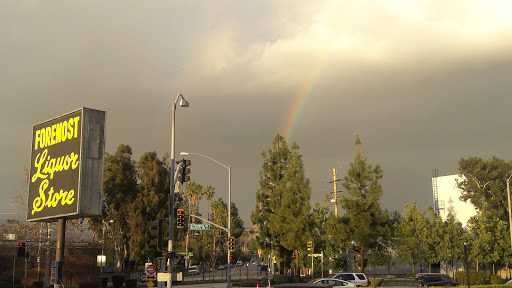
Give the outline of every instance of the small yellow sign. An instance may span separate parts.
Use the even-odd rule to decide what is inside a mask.
[[[153,288],[154,284],[155,285],[153,281],[149,281],[147,284],[147,285],[149,288]]]
[[[148,281],[153,281],[157,280],[157,275],[153,274],[153,275],[146,274],[148,275],[145,275],[145,280]]]
[[[258,249],[258,254],[261,255],[262,254],[262,250],[260,249]]]

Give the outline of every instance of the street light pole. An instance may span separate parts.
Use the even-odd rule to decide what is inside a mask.
[[[171,160],[170,183],[170,189],[168,203],[169,203],[168,208],[169,223],[168,256],[167,261],[169,277],[167,281],[167,287],[170,288],[172,287],[172,265],[173,259],[171,259],[173,248],[174,226],[174,199],[175,181],[174,177],[175,163],[175,112],[176,108],[179,98],[181,98],[180,105],[182,107],[188,107],[189,103],[183,98],[182,94],[178,94],[173,104],[171,112],[171,149]]]
[[[223,164],[220,162],[206,155],[198,153],[186,152],[181,152],[180,155],[198,155],[206,158],[210,160],[227,169],[228,171],[228,214],[227,229],[228,239],[231,238],[231,166]],[[231,265],[230,260],[231,256],[231,252],[228,246],[227,261],[227,271],[228,275],[227,276],[227,288],[231,288]]]
[[[507,197],[508,205],[509,223],[510,231],[511,249],[512,247],[512,213],[510,195],[510,180],[512,176],[512,173],[508,178],[506,184],[507,182]]]
[[[228,239],[231,238],[231,166],[227,166],[228,172],[228,224],[227,222],[228,230]],[[228,262],[228,271],[227,288],[231,288],[231,262],[230,264],[231,256],[231,251],[228,246],[228,258],[227,256]]]

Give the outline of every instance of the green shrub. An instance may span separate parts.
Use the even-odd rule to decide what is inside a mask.
[[[483,285],[485,282],[485,274],[481,271],[469,271],[470,286],[471,285]],[[461,285],[467,285],[467,275],[465,271],[457,271],[459,272],[455,272],[455,281],[456,281]]]
[[[44,285],[44,281],[34,281],[33,284],[34,288],[42,288]]]
[[[125,280],[125,276],[123,275],[112,275],[112,283],[114,287],[115,288],[119,288],[124,284]]]
[[[273,281],[274,284],[281,284],[288,283],[292,282],[291,276],[287,274],[275,274],[273,278],[274,278]]]
[[[99,287],[99,283],[95,281],[85,281],[87,282],[83,282],[79,284],[79,288],[97,288]]]
[[[136,288],[137,286],[137,279],[127,279],[126,278],[125,283],[126,288]]]
[[[232,286],[239,287],[241,286],[241,283],[239,282],[234,282],[233,281]]]
[[[503,278],[502,280],[501,276],[497,275],[491,275],[490,280],[491,284],[496,285],[502,284],[503,282]]]

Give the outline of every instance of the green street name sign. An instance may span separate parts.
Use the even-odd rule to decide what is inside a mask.
[[[188,227],[189,230],[210,230],[210,224],[189,224]]]

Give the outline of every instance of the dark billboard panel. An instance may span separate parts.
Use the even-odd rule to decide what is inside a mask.
[[[53,221],[58,218],[79,218],[101,214],[103,174],[103,167],[105,140],[105,112],[87,108],[80,109],[33,126],[32,150],[30,174],[27,219],[29,221]]]

